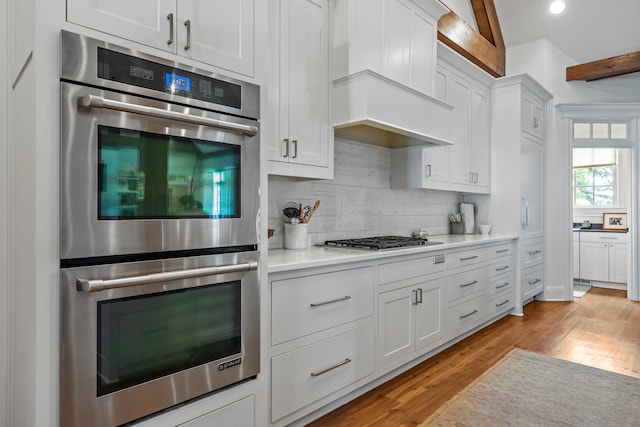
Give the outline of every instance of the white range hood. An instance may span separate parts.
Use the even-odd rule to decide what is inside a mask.
[[[334,80],[333,119],[335,136],[386,147],[395,148],[410,146],[450,145],[453,131],[453,107],[427,95],[389,79],[370,70],[366,70]]]

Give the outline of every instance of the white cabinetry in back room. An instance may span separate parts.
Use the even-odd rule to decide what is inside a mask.
[[[250,77],[254,76],[254,0],[239,0],[235,1],[221,0],[140,0],[133,2],[120,0],[103,2],[80,0],[67,0],[67,21],[120,37],[138,43],[189,58]]]
[[[296,177],[329,179],[333,178],[333,131],[329,124],[329,5],[327,0],[278,0],[269,2],[270,8],[271,59],[269,81],[273,89],[269,95],[269,113],[275,126],[274,134],[264,136],[263,141],[268,145],[270,174]]]
[[[627,257],[628,237],[627,233],[607,232],[580,232],[579,254],[580,270],[580,278],[584,280],[618,283],[627,283]]]

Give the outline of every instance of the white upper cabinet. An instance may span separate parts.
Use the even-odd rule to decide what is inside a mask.
[[[254,77],[254,0],[141,0],[133,2],[125,0],[101,1],[97,0],[67,0],[67,21],[84,26],[138,43],[189,58],[250,77]]]
[[[432,95],[434,82],[437,53],[437,22],[440,16],[448,11],[439,2],[431,0],[336,0],[334,42],[335,56],[334,79],[350,75],[365,70],[370,70],[427,95]]]
[[[522,98],[521,112],[522,118],[522,130],[545,140],[546,128],[544,106],[544,101],[538,97],[527,91],[523,91]]]
[[[278,175],[330,179],[333,174],[333,134],[329,125],[329,64],[328,59],[329,39],[328,4],[327,0],[278,0],[270,3],[272,8],[271,28],[276,39],[272,41],[272,46],[278,50],[272,55],[271,74],[270,80],[274,89],[270,102],[270,114],[274,114],[273,122],[277,124],[277,134],[266,138],[269,149],[269,172]]]

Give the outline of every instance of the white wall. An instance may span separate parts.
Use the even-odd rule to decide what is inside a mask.
[[[320,207],[311,220],[309,227],[310,245],[321,243],[328,239],[339,239],[388,234],[407,235],[421,227],[428,227],[430,234],[449,234],[448,213],[458,211],[463,196],[459,193],[429,190],[390,190],[390,149],[339,139],[335,140],[335,180],[320,180],[300,181],[277,177],[269,177],[269,194],[268,227],[275,229],[275,234],[269,241],[269,249],[283,248],[283,228],[282,211],[286,203],[291,201],[311,205],[317,200],[321,201]]]

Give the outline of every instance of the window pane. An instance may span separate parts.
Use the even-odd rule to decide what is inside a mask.
[[[576,168],[575,171],[575,186],[584,186],[593,185],[593,175],[592,168]]]
[[[608,139],[609,137],[609,124],[607,123],[593,123],[593,138],[596,139]]]
[[[613,185],[613,167],[599,167],[597,168],[593,168],[594,176],[594,185]]]
[[[593,187],[576,187],[576,195],[575,206],[593,206]]]
[[[590,125],[590,123],[574,123],[574,138],[577,139],[587,139],[591,138]]]
[[[594,205],[599,206],[614,206],[613,190],[613,186],[603,186],[601,187],[595,187],[594,201]]]
[[[627,124],[625,123],[612,123],[611,126],[611,138],[614,139],[626,139],[627,137]]]

